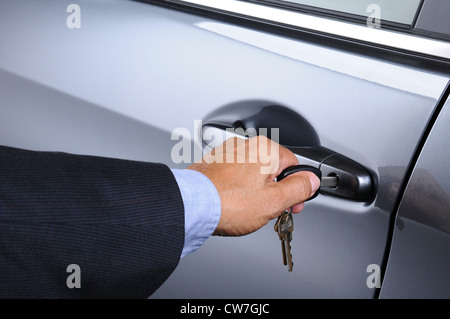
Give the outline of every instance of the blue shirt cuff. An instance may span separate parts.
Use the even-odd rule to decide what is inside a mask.
[[[220,219],[221,209],[220,197],[215,186],[206,176],[199,172],[188,169],[171,169],[179,186],[185,210],[185,240],[181,258],[197,250],[212,234],[216,228]]]

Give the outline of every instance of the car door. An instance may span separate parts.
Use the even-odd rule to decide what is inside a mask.
[[[315,130],[320,145],[364,167],[369,174],[373,185],[372,196],[359,201],[323,193],[308,203],[302,213],[295,215],[292,248],[294,267],[291,273],[283,266],[279,239],[271,223],[251,235],[234,238],[212,237],[196,252],[181,259],[177,269],[152,297],[157,298],[371,298],[378,297],[390,250],[396,212],[423,142],[443,104],[442,98],[448,96],[450,45],[441,33],[417,28],[417,13],[422,7],[419,2],[408,5],[410,12],[378,29],[361,18],[360,12],[348,11],[344,8],[312,7],[285,1],[83,1],[72,11],[70,1],[45,2],[37,6],[33,0],[19,1],[2,1],[0,5],[0,46],[5,49],[0,51],[0,88],[2,100],[0,123],[0,144],[31,149],[52,150],[161,162],[173,168],[185,168],[192,162],[196,151],[203,147],[201,139],[196,138],[204,125],[217,113],[270,106],[286,108],[305,120]],[[174,160],[172,152],[182,137],[192,142],[192,155],[185,161]],[[285,123],[269,119],[266,125],[284,132]],[[242,121],[239,116],[230,115],[230,121]]]
[[[414,166],[414,169],[405,189],[405,193],[401,200],[396,218],[389,258],[387,265],[385,278],[380,294],[380,298],[394,298],[398,297],[407,298],[450,298],[449,288],[450,280],[448,273],[450,262],[449,257],[450,245],[449,247],[450,217],[449,175],[446,171],[444,158],[448,159],[450,155],[448,146],[449,142],[450,101],[448,97],[446,102],[438,116]]]

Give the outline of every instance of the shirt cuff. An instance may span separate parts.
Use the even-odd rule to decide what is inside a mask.
[[[181,258],[197,250],[212,234],[216,228],[220,219],[221,209],[220,197],[215,186],[206,176],[199,172],[188,169],[171,169],[179,186],[185,210],[185,240]]]

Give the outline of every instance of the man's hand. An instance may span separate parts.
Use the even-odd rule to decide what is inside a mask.
[[[239,236],[251,233],[259,229],[278,216],[286,209],[293,206],[293,213],[299,213],[303,208],[303,202],[311,196],[320,187],[320,182],[316,175],[310,172],[299,172],[291,175],[279,182],[273,181],[285,168],[298,164],[298,160],[292,152],[276,143],[262,136],[258,136],[247,140],[235,138],[228,139],[220,146],[214,149],[208,154],[204,156],[201,162],[192,164],[188,169],[199,171],[210,179],[217,189],[221,202],[221,218],[213,235],[230,236]]]

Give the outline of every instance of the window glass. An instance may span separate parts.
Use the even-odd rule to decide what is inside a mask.
[[[286,2],[293,3],[331,10],[367,17],[373,13],[374,5],[378,7],[381,21],[385,20],[398,23],[412,25],[416,13],[421,3],[421,0],[281,0],[273,2]]]

